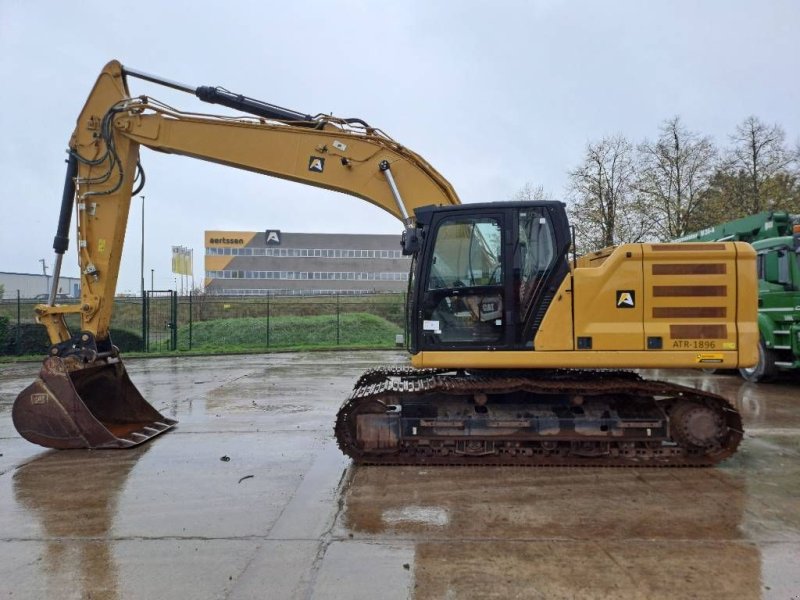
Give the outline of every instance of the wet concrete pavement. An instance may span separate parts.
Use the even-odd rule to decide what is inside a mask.
[[[0,365],[0,598],[30,599],[249,598],[751,598],[800,599],[800,380],[768,385],[744,384],[737,376],[709,376],[692,372],[647,374],[714,391],[734,400],[743,414],[747,433],[738,454],[715,469],[574,469],[353,467],[332,440],[333,416],[359,374],[373,365],[406,363],[403,352],[345,352],[204,358],[130,360],[126,364],[134,382],[156,409],[180,421],[178,428],[136,449],[121,451],[46,451],[17,437],[9,415],[14,396],[34,378],[39,365]]]

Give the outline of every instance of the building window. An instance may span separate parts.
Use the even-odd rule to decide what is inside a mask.
[[[400,250],[374,250],[352,249],[312,249],[290,248],[250,248],[206,247],[206,255],[213,256],[259,256],[282,257],[306,257],[339,258],[384,259],[410,259],[404,256]]]

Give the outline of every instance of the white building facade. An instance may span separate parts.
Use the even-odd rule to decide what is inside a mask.
[[[228,231],[205,231],[205,289],[211,294],[252,296],[269,295],[357,294],[406,291],[411,262],[410,257],[402,255],[399,235],[330,234],[291,233],[275,230],[256,232]]]
[[[52,283],[52,277],[41,274],[6,272],[0,272],[0,284],[4,289],[4,294],[0,299],[14,299],[18,297],[25,299],[44,298],[49,294]],[[61,297],[76,298],[80,297],[80,279],[71,277],[60,277],[57,292]]]

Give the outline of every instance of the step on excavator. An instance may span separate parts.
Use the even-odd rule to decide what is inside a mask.
[[[130,202],[144,184],[139,147],[222,164],[356,196],[391,213],[403,222],[402,251],[412,257],[407,308],[411,368],[375,368],[363,374],[337,414],[333,432],[342,451],[359,464],[637,466],[711,466],[734,453],[743,435],[741,416],[725,398],[695,388],[641,378],[636,369],[741,368],[756,364],[758,345],[755,252],[744,242],[624,244],[577,257],[570,252],[572,241],[564,204],[556,201],[461,203],[451,184],[420,156],[362,120],[304,114],[215,87],[192,87],[112,63],[105,65],[80,114],[69,144],[69,159],[55,242],[57,280],[67,246],[73,209],[77,211],[77,253],[81,276],[81,300],[73,305],[56,304],[54,296],[36,308],[37,318],[46,328],[52,344],[38,379],[18,396],[13,409],[14,426],[27,440],[52,448],[127,448],[174,428],[176,422],[160,414],[137,392],[108,333]],[[235,116],[212,116],[179,110],[147,96],[131,96],[127,86],[131,77],[166,86],[236,111]],[[69,332],[64,316],[78,314],[81,331]]]

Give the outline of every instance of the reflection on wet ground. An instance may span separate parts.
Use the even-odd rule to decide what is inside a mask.
[[[15,501],[22,512],[34,516],[41,530],[39,535],[47,542],[42,558],[43,566],[48,575],[46,579],[46,597],[59,597],[63,589],[79,584],[85,598],[97,593],[108,599],[117,598],[117,570],[108,538],[117,512],[117,501],[131,470],[151,446],[145,445],[126,452],[105,452],[89,453],[51,452],[27,468],[17,469],[12,478]],[[83,541],[74,545],[64,540],[77,539]]]
[[[333,415],[360,372],[376,364],[405,362],[403,353],[359,353],[300,354],[127,361],[133,380],[155,408],[181,421],[176,430],[139,448],[125,451],[45,451],[18,438],[10,422],[10,404],[35,375],[39,365],[0,366],[0,598],[412,598],[800,598],[800,385],[797,380],[770,385],[745,384],[735,376],[712,376],[691,372],[647,374],[706,389],[730,398],[744,415],[747,434],[738,454],[716,469],[577,469],[353,467],[332,442]]]
[[[573,470],[467,469],[426,469],[354,468],[340,527],[360,537],[411,540],[415,546],[417,598],[468,597],[483,574],[492,573],[492,587],[478,586],[495,598],[618,597],[760,597],[760,564],[758,547],[746,541],[741,526],[745,510],[746,486],[741,478],[710,470]]]
[[[454,534],[466,538],[535,539],[617,539],[736,540],[742,537],[740,529],[746,487],[742,481],[726,474],[705,470],[608,469],[600,471],[589,469],[456,468],[438,469],[356,467],[353,472],[343,524],[353,532],[404,537],[424,533],[427,538],[446,539]]]

